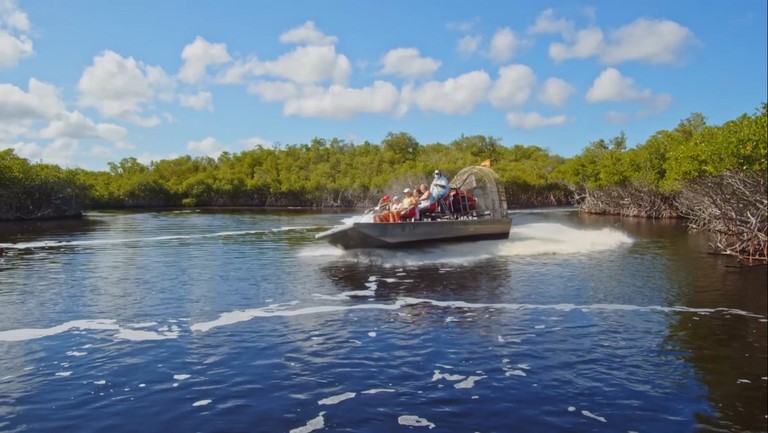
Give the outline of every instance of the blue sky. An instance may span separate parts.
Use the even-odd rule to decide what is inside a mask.
[[[538,145],[567,158],[578,153],[592,141],[626,132],[631,146],[642,142],[659,129],[670,129],[693,112],[702,112],[713,125],[753,111],[767,99],[767,4],[765,0],[581,1],[392,1],[388,2],[332,1],[107,1],[79,0],[57,1],[0,0],[0,149],[9,148],[31,160],[99,170],[124,157],[134,156],[145,162],[187,154],[216,156],[222,151],[238,152],[256,147],[307,143],[314,137],[378,143],[390,132],[407,131],[423,144],[451,141],[463,135],[492,135],[506,144]]]

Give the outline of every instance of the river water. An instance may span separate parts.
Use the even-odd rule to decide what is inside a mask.
[[[681,223],[585,216],[566,210],[515,212],[510,240],[432,246],[417,250],[344,252],[315,239],[315,234],[355,215],[348,213],[261,210],[224,212],[93,212],[81,221],[0,225],[0,431],[9,432],[631,432],[767,431],[768,396],[766,267],[736,268],[730,259],[708,254],[706,237],[687,233]]]

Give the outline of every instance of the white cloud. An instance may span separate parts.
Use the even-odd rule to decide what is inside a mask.
[[[549,117],[545,117],[537,112],[530,112],[526,113],[522,112],[509,112],[506,117],[507,122],[512,126],[528,130],[546,126],[560,125],[565,123],[569,119],[564,115],[560,115]]]
[[[409,92],[408,99],[414,103],[423,111],[434,111],[449,114],[466,114],[472,111],[476,104],[486,99],[488,91],[491,85],[491,79],[485,71],[474,71],[441,82],[435,81],[428,82]]]
[[[428,57],[421,57],[418,49],[414,48],[397,48],[389,51],[383,58],[381,62],[383,66],[381,73],[395,75],[407,78],[417,78],[431,75],[441,66],[441,62]]]
[[[652,19],[640,18],[609,33],[607,38],[599,27],[593,26],[578,31],[574,33],[570,21],[562,20],[554,20],[553,15],[547,10],[539,16],[535,25],[528,29],[531,33],[547,33],[558,32],[562,35],[564,42],[554,42],[549,45],[549,56],[557,62],[565,60],[596,57],[604,64],[616,64],[628,61],[641,61],[654,64],[661,63],[673,64],[682,62],[683,51],[690,45],[695,44],[696,40],[691,30],[671,20]]]
[[[160,123],[160,119],[155,116],[146,118],[142,117],[144,106],[154,100],[159,92],[166,90],[173,82],[161,68],[148,66],[136,61],[131,57],[125,58],[111,51],[106,51],[93,59],[93,64],[85,69],[78,83],[77,87],[80,94],[79,104],[84,107],[94,107],[104,116],[128,121],[144,127],[154,126]]]
[[[330,45],[334,45],[338,42],[338,38],[334,36],[328,36],[316,29],[314,21],[307,21],[301,26],[292,29],[280,35],[280,41],[284,43],[302,45],[312,45],[317,46]]]
[[[510,28],[503,28],[496,31],[491,41],[489,52],[489,57],[496,62],[502,63],[511,59],[514,56],[516,48],[522,43]]]
[[[205,76],[207,66],[218,65],[229,62],[231,58],[227,52],[226,44],[222,43],[210,43],[198,35],[193,42],[185,46],[181,54],[184,63],[180,69],[178,75],[181,80],[190,83],[199,83]]]
[[[647,89],[643,90],[637,89],[632,78],[623,76],[617,69],[610,67],[604,70],[595,80],[586,95],[586,100],[590,102],[599,102],[612,101],[616,102],[623,101],[643,101],[651,98],[651,91]]]
[[[42,149],[37,143],[31,142],[19,142],[9,146],[13,150],[16,155],[34,162],[39,161],[42,154]],[[1,144],[0,148],[4,148]]]
[[[499,107],[514,107],[519,106],[527,101],[535,87],[536,81],[536,76],[530,67],[520,64],[515,64],[500,68],[499,73],[499,77],[494,83],[489,94],[489,99],[492,105]]]
[[[79,148],[77,140],[69,138],[59,138],[41,149],[40,159],[45,163],[55,164],[63,167],[74,165],[73,159]]]
[[[559,78],[548,78],[538,90],[537,99],[544,104],[557,107],[562,107],[568,98],[576,89],[566,81]]]
[[[667,20],[658,20],[639,18],[633,22],[611,33],[611,42],[601,55],[601,62],[608,64],[615,64],[627,61],[646,61],[650,63],[667,63],[672,64],[681,62],[682,51],[688,46],[696,42],[695,38],[691,30],[673,21]]]
[[[478,50],[482,40],[482,36],[475,36],[467,35],[458,40],[457,46],[457,50],[460,54],[464,55],[468,55],[474,53]]]
[[[225,146],[219,142],[214,138],[209,136],[199,141],[188,141],[187,145],[187,149],[190,151],[204,154],[211,157],[216,157],[222,152],[227,150]]]
[[[28,83],[28,92],[9,84],[0,84],[0,124],[11,121],[48,120],[53,118],[59,113],[64,111],[65,107],[59,96],[59,92],[55,86],[31,78]]]
[[[557,19],[554,14],[554,10],[550,8],[541,12],[537,18],[535,23],[527,29],[527,33],[532,34],[540,34],[559,33],[565,36],[572,34],[574,25],[571,21],[561,18]]]
[[[94,144],[91,148],[87,153],[88,156],[95,157],[104,158],[113,156],[113,153],[111,149],[105,146],[98,144]]]
[[[76,110],[75,112],[64,112],[60,114],[43,129],[39,133],[40,137],[47,138],[61,138],[84,139],[94,138],[99,139],[104,139],[115,142],[121,142],[125,140],[127,136],[127,130],[123,127],[114,124],[106,123],[96,123]]]
[[[211,92],[205,91],[200,91],[196,94],[179,95],[179,101],[182,106],[192,108],[199,111],[207,109],[209,111],[213,111],[212,96]]]
[[[12,67],[16,66],[21,58],[30,56],[34,53],[33,44],[31,40],[24,35],[16,37],[0,29],[0,69]]]
[[[334,46],[308,46],[304,47],[298,47],[292,51],[281,56],[276,60],[259,63],[253,72],[257,75],[268,75],[302,84],[312,84],[329,81],[335,84],[345,85],[348,81],[351,71],[351,65],[346,56],[337,54]]]
[[[602,102],[636,102],[645,104],[646,108],[638,113],[636,117],[641,118],[656,114],[662,111],[670,104],[672,99],[670,95],[666,94],[661,94],[655,95],[648,89],[640,89],[636,87],[633,79],[622,75],[617,69],[610,67],[604,70],[595,80],[586,95],[586,100],[591,103]],[[616,116],[611,115],[611,117],[616,118]]]
[[[255,75],[259,73],[259,61],[256,57],[252,57],[245,60],[238,60],[217,77],[216,82],[223,84],[235,84],[242,83],[247,75]]]
[[[27,14],[18,8],[16,0],[0,0],[0,29],[6,28],[23,32],[29,32],[30,28],[30,25]]]
[[[30,29],[30,24],[26,13],[20,10],[14,0],[0,0],[0,69],[12,67],[16,66],[21,58],[30,56],[34,53],[33,44],[27,35]]]
[[[564,60],[576,58],[586,58],[597,55],[602,51],[604,47],[603,38],[604,40],[603,32],[596,26],[577,31],[574,36],[566,38],[569,43],[559,43],[557,42],[550,44],[548,49],[550,57],[559,62]]]
[[[395,86],[390,83],[376,80],[372,86],[361,88],[350,88],[337,85],[333,85],[326,89],[314,86],[304,88],[300,97],[287,100],[284,105],[283,114],[288,115],[297,115],[307,117],[316,117],[334,119],[348,119],[360,113],[391,113],[397,105],[399,95]]]
[[[300,87],[294,83],[282,81],[260,81],[250,85],[247,92],[259,95],[264,101],[273,102],[283,101],[299,97],[301,93]]]
[[[450,22],[446,24],[446,28],[449,30],[457,31],[465,33],[468,33],[472,31],[476,25],[480,23],[480,17],[476,17],[469,20],[460,22]]]
[[[260,137],[255,136],[249,138],[243,139],[239,141],[242,147],[246,149],[265,148],[270,145],[269,141]]]

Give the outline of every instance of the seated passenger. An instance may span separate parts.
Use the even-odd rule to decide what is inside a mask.
[[[391,199],[388,195],[384,195],[379,201],[377,205],[374,209],[373,222],[389,222],[389,211],[391,203]]]
[[[402,204],[399,196],[394,196],[392,200],[393,202],[390,208],[389,222],[400,222],[400,212],[402,208]]]
[[[403,192],[404,196],[401,205],[401,209],[399,213],[400,220],[407,220],[415,218],[416,208],[416,201],[413,192],[410,188],[405,188]]]
[[[428,188],[426,184],[421,184],[420,188],[421,194],[418,200],[417,210],[416,215],[416,219],[420,221],[422,214],[429,212],[434,212],[437,207],[436,201],[434,197]]]
[[[449,183],[447,177],[443,176],[440,170],[435,170],[434,175],[434,179],[430,187],[430,193],[434,196],[436,201],[441,199],[446,196],[449,192]]]

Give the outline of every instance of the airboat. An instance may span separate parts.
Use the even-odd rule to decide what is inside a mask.
[[[317,239],[325,240],[332,245],[343,249],[412,247],[439,242],[457,242],[508,239],[512,221],[508,214],[504,188],[498,175],[489,167],[481,166],[470,166],[461,170],[450,183],[449,193],[436,203],[426,212],[422,212],[418,220],[407,219],[399,222],[375,222],[358,220],[342,225],[337,226],[316,235]]]

